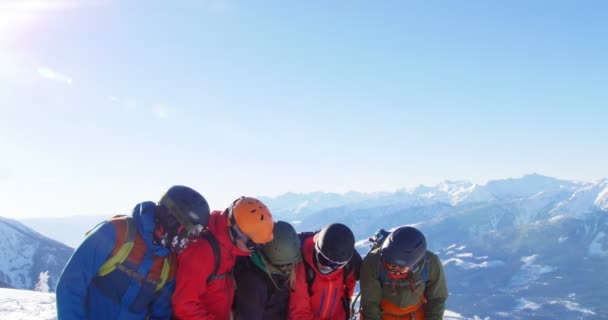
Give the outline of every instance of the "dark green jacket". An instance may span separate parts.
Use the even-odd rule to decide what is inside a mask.
[[[361,303],[363,319],[368,320],[382,320],[381,299],[387,299],[395,305],[403,308],[418,303],[423,294],[427,301],[424,306],[425,314],[425,320],[442,320],[445,303],[448,297],[448,293],[446,281],[442,265],[438,257],[433,253],[427,250],[427,258],[429,262],[428,278],[425,284],[421,282],[422,268],[406,279],[396,280],[389,278],[385,283],[381,283],[380,276],[380,268],[384,269],[381,259],[379,248],[367,254],[362,263],[360,274]]]

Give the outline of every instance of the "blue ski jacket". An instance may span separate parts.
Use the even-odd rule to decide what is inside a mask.
[[[100,268],[111,256],[116,243],[117,233],[115,224],[111,222],[104,222],[94,229],[75,251],[63,271],[58,282],[56,292],[58,320],[87,319],[98,319],[102,320],[115,319],[127,320],[136,319],[170,319],[172,313],[171,304],[171,296],[175,288],[175,278],[168,279],[163,288],[157,291],[155,287],[144,283],[153,267],[159,261],[171,253],[166,247],[154,244],[152,240],[154,229],[154,202],[144,202],[137,205],[133,210],[132,215],[139,235],[131,252],[136,252],[141,259],[141,263],[130,266],[138,275],[130,275],[122,270],[117,269],[102,277],[97,275]]]

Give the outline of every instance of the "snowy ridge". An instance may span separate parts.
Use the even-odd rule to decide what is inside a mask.
[[[443,203],[452,206],[462,206],[479,203],[488,203],[521,202],[526,216],[522,218],[521,224],[532,221],[540,210],[545,210],[545,206],[552,205],[551,215],[565,214],[579,219],[581,214],[598,209],[608,211],[608,180],[605,179],[595,183],[562,180],[537,174],[530,174],[519,178],[488,181],[485,185],[474,184],[468,181],[445,181],[433,186],[420,185],[413,188],[403,188],[393,192],[366,193],[352,192],[344,194],[318,192],[305,194],[288,193],[274,197],[260,197],[277,215],[286,219],[300,219],[321,210],[345,207],[368,208],[394,204],[406,207],[427,206],[436,203]]]
[[[594,202],[595,206],[604,211],[608,211],[608,185],[599,193]]]
[[[559,215],[566,215],[571,217],[580,218],[584,217],[588,213],[599,209],[602,210],[606,210],[606,205],[608,205],[608,180],[603,180],[598,183],[592,184],[576,190],[569,198],[558,203],[549,213],[554,216]]]
[[[3,240],[0,244],[0,282],[5,283],[14,288],[29,289],[33,289],[41,272],[49,271],[50,280],[49,283],[53,291],[61,271],[72,253],[72,249],[56,241],[49,239],[30,229],[18,222],[10,219],[0,218],[0,232],[3,236]]]

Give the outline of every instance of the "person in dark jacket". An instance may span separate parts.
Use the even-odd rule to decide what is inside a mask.
[[[296,265],[301,262],[300,245],[298,236],[294,228],[289,223],[282,221],[276,221],[273,232],[274,237],[272,241],[260,249],[254,252],[251,257],[239,257],[235,268],[236,292],[233,311],[234,320],[287,320],[290,291],[294,289],[296,273],[295,274]]]
[[[394,230],[384,241],[381,247],[373,250],[367,254],[362,263],[360,276],[361,306],[361,319],[366,320],[390,320],[394,319],[439,320],[443,318],[445,303],[448,297],[446,281],[441,262],[437,256],[431,252],[427,251],[426,240],[423,234],[415,228],[407,226],[403,226]]]
[[[174,318],[180,320],[226,320],[230,319],[233,304],[235,287],[232,274],[237,257],[241,256],[245,257],[249,256],[263,245],[272,241],[274,224],[271,212],[259,199],[248,197],[240,197],[223,211],[215,211],[211,213],[209,227],[209,231],[212,237],[200,239],[178,255],[178,268],[176,276],[176,288],[172,300]]]
[[[175,254],[183,250],[191,243],[195,241],[208,224],[210,216],[208,203],[197,191],[184,186],[172,186],[157,204],[153,202],[142,202],[134,208],[131,216],[118,216],[98,225],[75,251],[63,271],[58,282],[56,293],[57,314],[59,320],[94,319],[106,320],[117,319],[137,320],[150,319],[170,319],[172,313],[171,296],[175,287]]]

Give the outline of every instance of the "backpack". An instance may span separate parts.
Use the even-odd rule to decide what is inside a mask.
[[[343,283],[346,284],[348,276],[354,271],[355,281],[359,281],[359,272],[360,266],[362,259],[358,252],[355,250],[353,255],[350,261],[344,266],[342,271],[343,277]],[[305,259],[302,259],[305,267],[306,279],[308,290],[309,297],[313,295],[312,288],[316,273],[313,269],[313,267],[308,264]],[[341,300],[344,308],[346,312],[346,319],[350,318],[351,311],[350,304],[350,299],[347,287],[345,285],[345,290],[344,295]],[[302,232],[298,234],[300,241],[300,247],[302,248],[305,240],[317,234],[319,231],[313,232]]]
[[[167,255],[164,259],[160,273],[157,280],[152,280],[141,274],[135,270],[123,264],[129,257],[137,239],[137,227],[132,217],[123,215],[117,215],[99,224],[94,228],[86,233],[87,236],[100,225],[106,222],[113,223],[115,227],[117,240],[111,253],[111,255],[99,269],[96,275],[98,277],[102,277],[107,275],[118,269],[141,283],[148,282],[155,284],[155,292],[161,290],[169,279],[174,277],[174,272],[171,272],[171,267],[176,262],[172,254]]]
[[[383,229],[379,229],[373,236],[368,239],[370,243],[370,248],[368,251],[368,253],[372,251],[381,247],[385,239],[392,233]],[[430,265],[428,257],[425,254],[425,259],[422,270],[421,275],[421,282],[425,284],[428,280]],[[378,270],[379,268],[379,278],[381,286],[383,287],[389,282],[388,273],[386,269],[379,263]],[[360,297],[361,293],[360,291],[356,296],[352,304],[351,310],[351,314],[355,315],[360,313],[360,309],[355,311],[355,306]]]
[[[214,268],[212,272],[208,277],[206,281],[207,285],[212,281],[222,279],[226,277],[229,272],[221,275],[217,275],[219,268],[221,260],[221,252],[219,247],[219,243],[215,236],[209,231],[204,231],[206,232],[201,233],[201,237],[207,240],[211,247],[213,252]]]

